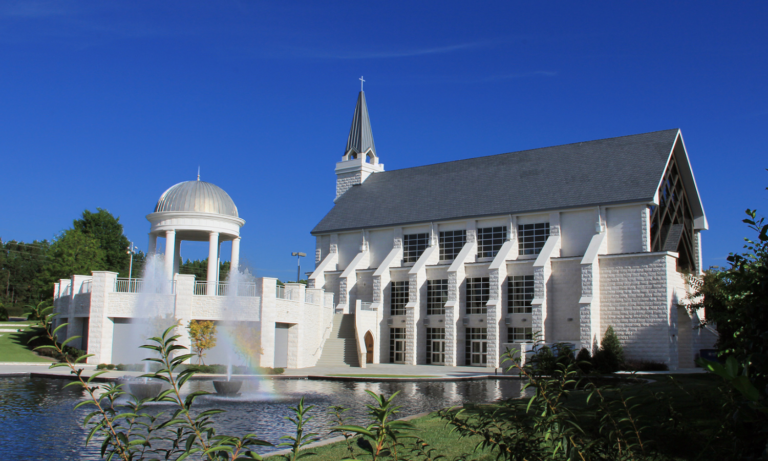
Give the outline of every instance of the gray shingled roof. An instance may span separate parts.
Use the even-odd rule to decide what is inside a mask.
[[[415,223],[569,208],[615,203],[652,200],[677,137],[678,129],[668,130],[468,159],[372,174],[362,185],[352,187],[341,196],[330,211],[313,230],[312,234]]]
[[[374,141],[366,102],[364,92],[360,91],[354,112],[353,119],[344,155],[352,149],[359,154],[365,153],[370,149],[376,154]]]

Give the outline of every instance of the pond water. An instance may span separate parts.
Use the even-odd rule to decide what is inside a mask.
[[[334,423],[327,412],[330,405],[341,405],[350,409],[346,414],[354,418],[353,423],[365,423],[366,403],[373,403],[365,390],[388,395],[400,391],[395,403],[402,405],[400,417],[431,411],[466,403],[481,403],[520,396],[521,381],[508,379],[489,379],[453,382],[387,382],[383,383],[349,382],[292,379],[288,380],[246,380],[238,397],[230,398],[205,396],[198,399],[195,406],[200,411],[217,407],[227,412],[213,416],[218,433],[239,436],[254,432],[259,438],[277,444],[281,435],[292,433],[293,426],[282,418],[290,414],[288,407],[294,406],[302,396],[306,396],[305,403],[316,406],[311,413],[314,417],[307,430],[320,433],[322,438],[332,437],[328,430]],[[73,411],[74,406],[85,398],[82,390],[73,386],[65,389],[66,380],[39,378],[0,378],[0,460],[99,460],[100,440],[85,446],[86,433],[80,423],[93,407],[85,406]],[[190,381],[184,389],[185,393],[201,390],[214,392],[211,380]],[[149,411],[154,412],[172,410],[171,405],[154,404]],[[277,449],[265,447],[259,452],[264,453]]]

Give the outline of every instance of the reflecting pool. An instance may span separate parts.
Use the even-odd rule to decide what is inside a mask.
[[[239,396],[233,397],[203,396],[195,402],[198,411],[217,407],[227,412],[214,416],[215,426],[220,434],[239,435],[254,433],[260,438],[276,444],[280,436],[291,432],[293,428],[283,417],[289,415],[288,406],[294,406],[303,395],[306,403],[315,406],[311,413],[314,417],[307,430],[320,433],[323,438],[330,437],[328,429],[334,424],[327,413],[330,405],[341,405],[350,409],[346,414],[357,424],[365,422],[366,404],[372,401],[365,390],[388,395],[400,390],[396,403],[402,406],[400,417],[467,403],[479,403],[520,396],[520,381],[509,379],[488,379],[453,382],[345,382],[298,379],[281,380],[245,380]],[[92,442],[85,448],[86,431],[80,426],[84,416],[92,411],[93,406],[85,406],[73,411],[74,406],[85,398],[83,391],[75,387],[64,388],[68,380],[39,378],[0,378],[0,460],[99,460],[100,441]],[[195,379],[182,390],[187,393],[199,390],[214,392],[212,381]],[[167,411],[173,408],[165,404],[152,404],[149,412]],[[260,452],[265,453],[276,449],[264,447]]]

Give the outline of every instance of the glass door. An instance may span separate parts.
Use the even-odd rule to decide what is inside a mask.
[[[394,363],[405,363],[405,340],[396,339],[394,342]]]
[[[487,363],[487,341],[471,341],[471,366],[485,366]]]
[[[432,348],[431,357],[431,364],[445,364],[445,340],[432,340],[431,344]]]

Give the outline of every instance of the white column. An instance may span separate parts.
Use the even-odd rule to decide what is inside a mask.
[[[240,240],[242,240],[238,237],[232,241],[231,260],[230,270],[230,274],[238,272],[239,264]]]
[[[180,265],[180,254],[181,238],[177,238],[175,244],[174,253],[174,257],[173,262],[174,260],[173,269],[173,274],[179,273]]]
[[[166,244],[164,260],[164,264],[166,279],[167,282],[173,279],[174,260],[175,238],[175,231],[166,231]]]
[[[149,255],[150,255],[156,252],[157,236],[158,235],[154,234],[150,233],[149,235],[148,254]]]
[[[209,284],[207,291],[207,295],[216,295],[216,288],[214,282],[216,282],[218,269],[217,265],[218,259],[219,237],[219,233],[215,232],[211,232],[209,238],[209,253],[208,257],[207,280]]]

